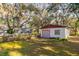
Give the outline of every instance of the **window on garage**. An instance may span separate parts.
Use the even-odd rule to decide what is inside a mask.
[[[60,35],[60,30],[55,30],[55,35]]]

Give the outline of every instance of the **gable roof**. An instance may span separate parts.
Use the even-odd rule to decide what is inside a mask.
[[[55,25],[47,25],[43,27],[40,29],[51,28],[65,28],[67,26]]]

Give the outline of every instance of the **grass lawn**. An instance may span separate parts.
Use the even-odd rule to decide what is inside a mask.
[[[20,41],[8,42],[0,43],[0,56],[73,56],[77,55],[75,56],[79,55],[79,43],[72,42],[66,41],[59,41],[51,39],[51,41],[47,40],[49,41],[32,41],[34,42],[28,41],[29,42],[25,41]],[[40,38],[39,40],[41,40]]]

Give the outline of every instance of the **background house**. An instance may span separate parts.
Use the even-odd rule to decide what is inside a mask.
[[[46,38],[67,38],[69,35],[69,31],[67,27],[66,26],[54,25],[49,25],[42,27],[39,31],[39,32],[41,36],[41,37]]]

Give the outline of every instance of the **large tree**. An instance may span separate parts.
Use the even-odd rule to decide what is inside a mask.
[[[74,17],[78,19],[76,21],[75,24],[75,35],[76,35],[78,30],[77,30],[79,27],[79,4],[77,3],[73,3],[69,4],[69,11],[72,15],[72,12],[74,16],[75,15]]]
[[[22,14],[26,11],[25,4],[8,4],[2,3],[4,4],[0,4],[2,5],[0,6],[2,10],[3,11],[0,11],[2,14],[1,14],[3,17],[6,22],[8,29],[9,34],[11,32],[12,33],[14,29],[16,24],[17,24],[18,27],[20,27],[20,21],[23,19],[27,19],[27,17],[26,17]],[[4,17],[5,17],[6,18],[4,18]],[[9,33],[9,31],[10,31],[10,32]]]

